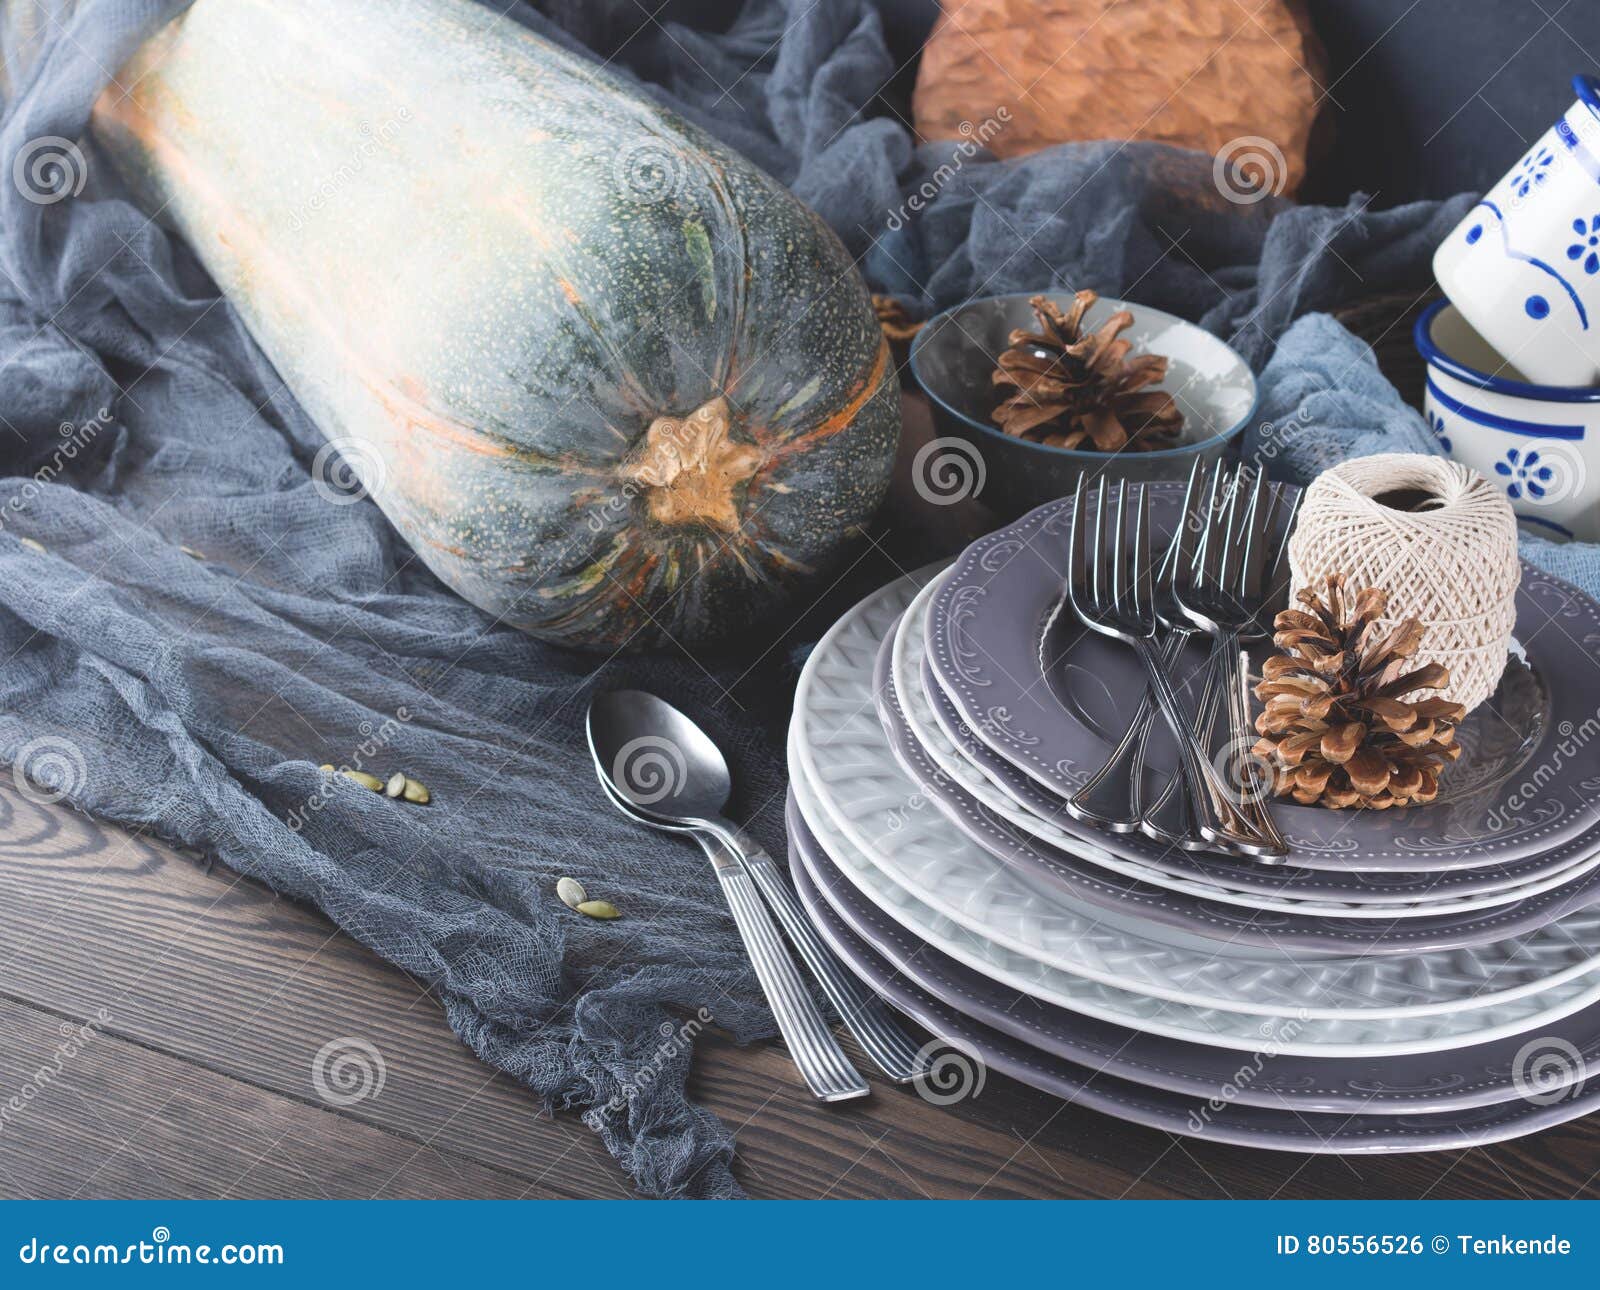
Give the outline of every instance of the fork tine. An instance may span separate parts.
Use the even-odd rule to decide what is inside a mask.
[[[1086,499],[1086,472],[1081,472],[1077,480],[1069,536],[1067,583],[1068,598],[1080,619],[1088,621],[1092,612],[1091,593],[1088,583],[1088,566],[1087,549],[1088,527],[1084,515]]]
[[[1204,539],[1196,560],[1195,585],[1211,593],[1218,587],[1222,561],[1228,544],[1231,504],[1237,479],[1229,475],[1220,462],[1209,494]],[[1228,491],[1224,495],[1225,479]]]
[[[1257,521],[1252,530],[1252,546],[1246,557],[1241,593],[1247,602],[1258,602],[1263,595],[1268,567],[1277,551],[1274,537],[1278,514],[1281,508],[1281,490],[1266,484],[1262,481],[1264,503]]]
[[[1227,511],[1227,535],[1215,589],[1230,599],[1237,597],[1246,552],[1249,528],[1254,515],[1252,508],[1257,494],[1249,471],[1242,466],[1234,480]]]
[[[1282,536],[1272,557],[1266,575],[1264,592],[1267,604],[1274,605],[1286,595],[1292,572],[1288,555],[1289,540],[1292,534],[1305,493],[1302,489],[1288,507],[1283,523]]]
[[[1107,561],[1110,581],[1110,603],[1119,620],[1126,615],[1128,588],[1126,557],[1126,517],[1127,483],[1125,479],[1118,481],[1115,502],[1113,535]]]
[[[1198,509],[1205,495],[1206,465],[1197,459],[1192,469],[1185,492],[1178,529],[1174,539],[1175,561],[1172,575],[1177,585],[1187,581],[1197,557],[1203,529]]]
[[[1264,525],[1270,518],[1269,493],[1264,472],[1257,472],[1249,490],[1249,500],[1242,510],[1238,534],[1235,539],[1236,549],[1232,554],[1229,577],[1225,585],[1227,592],[1236,599],[1242,600],[1249,592],[1251,573],[1259,562],[1257,556],[1264,546]]]
[[[1091,556],[1093,572],[1093,599],[1097,612],[1105,614],[1112,604],[1106,528],[1107,524],[1108,485],[1103,475],[1097,482],[1095,525],[1091,535]]]
[[[1156,582],[1170,582],[1176,569],[1179,554],[1182,525],[1180,520],[1179,526],[1175,527],[1172,535],[1168,541],[1159,564],[1155,572]]]
[[[1202,585],[1207,551],[1213,544],[1212,535],[1218,504],[1219,490],[1225,471],[1224,463],[1217,461],[1207,486],[1203,478],[1199,507],[1195,515],[1196,541],[1191,563],[1190,576],[1196,587]]]
[[[1276,575],[1278,568],[1286,563],[1289,543],[1300,508],[1305,496],[1305,489],[1300,489],[1289,506],[1284,520],[1282,536],[1273,557],[1273,574]]]
[[[1148,504],[1148,489],[1140,484],[1137,494],[1132,547],[1134,606],[1141,624],[1153,629],[1155,625],[1154,594],[1152,584],[1152,551]]]

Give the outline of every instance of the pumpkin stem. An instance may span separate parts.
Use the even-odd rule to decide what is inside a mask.
[[[618,471],[624,480],[645,486],[649,517],[664,525],[697,524],[732,533],[739,528],[739,511],[735,504],[735,491],[753,477],[763,462],[763,452],[756,446],[735,441],[730,435],[731,410],[725,397],[717,396],[685,418],[659,417],[650,425],[639,451]]]

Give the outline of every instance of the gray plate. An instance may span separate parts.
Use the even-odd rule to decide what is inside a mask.
[[[1060,1098],[1139,1124],[1180,1135],[1260,1148],[1314,1154],[1377,1154],[1466,1148],[1523,1136],[1584,1116],[1600,1105],[1599,1080],[1553,1101],[1523,1099],[1443,1112],[1406,1114],[1323,1113],[1255,1106],[1238,1099],[1196,1097],[1137,1082],[1044,1051],[972,1018],[921,987],[850,930],[820,892],[803,862],[801,849],[792,847],[791,868],[798,892],[819,932],[861,980],[891,1004],[974,1061]],[[1235,1077],[1243,1063],[1234,1061]]]
[[[1472,868],[1423,872],[1316,869],[1243,863],[1236,857],[1160,846],[1137,834],[1086,836],[1058,798],[973,736],[939,686],[926,662],[925,611],[912,620],[911,609],[895,633],[895,677],[902,704],[914,700],[923,721],[907,720],[917,741],[927,747],[922,730],[930,721],[953,747],[929,750],[933,760],[946,770],[949,756],[958,756],[1025,815],[1037,820],[1042,828],[1022,828],[1049,841],[1049,832],[1077,834],[1125,862],[1136,863],[1172,876],[1280,898],[1391,905],[1489,895],[1552,880],[1585,861],[1574,861],[1564,848],[1550,854]],[[899,682],[903,663],[909,662],[915,694],[908,696]],[[1600,849],[1599,826],[1585,834],[1588,844]],[[1087,848],[1087,858],[1098,859],[1093,847]]]
[[[1473,868],[1537,857],[1594,827],[1600,819],[1600,742],[1552,715],[1600,712],[1600,685],[1593,659],[1600,650],[1600,606],[1578,590],[1525,564],[1517,601],[1517,635],[1527,657],[1512,660],[1496,694],[1470,714],[1457,733],[1464,755],[1445,772],[1439,799],[1430,805],[1384,812],[1336,811],[1276,803],[1275,816],[1293,848],[1288,863],[1313,869],[1434,871]],[[964,725],[999,757],[1056,796],[1069,795],[1100,764],[1127,715],[1126,695],[1142,693],[1143,677],[1132,650],[1087,631],[1059,659],[1056,689],[1075,698],[1067,707],[1057,701],[1041,674],[1036,651],[1043,621],[1061,589],[1072,504],[1070,499],[1048,505],[966,549],[929,608],[927,639],[932,673]],[[1181,488],[1152,485],[1152,520],[1165,533],[1181,510]],[[1160,771],[1164,750],[1157,748],[1151,757]]]
[[[1600,899],[1600,869],[1593,869],[1569,884],[1508,904],[1448,914],[1386,919],[1305,915],[1212,901],[1122,876],[1024,833],[977,802],[934,764],[906,726],[890,673],[892,633],[878,653],[873,687],[880,718],[896,760],[922,791],[963,834],[1040,889],[1080,910],[1087,906],[1217,941],[1309,955],[1399,954],[1467,947],[1505,939],[1540,927]],[[1585,835],[1555,850],[1579,859],[1593,844]]]
[[[979,1022],[1047,1053],[1140,1084],[1210,1100],[1232,1085],[1237,1100],[1247,1105],[1328,1113],[1411,1114],[1470,1109],[1510,1101],[1527,1093],[1554,1101],[1578,1095],[1589,1072],[1600,1072],[1600,1003],[1537,1029],[1537,1039],[1520,1035],[1466,1048],[1385,1058],[1323,1058],[1277,1053],[1259,1065],[1238,1052],[1152,1035],[1047,1004],[961,965],[884,915],[838,872],[807,826],[791,794],[786,815],[792,855],[846,929],[918,987]],[[1297,1025],[1293,1017],[1264,1019],[1263,1046]]]

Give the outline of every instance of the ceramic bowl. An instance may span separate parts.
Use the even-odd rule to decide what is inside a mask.
[[[919,489],[926,492],[921,475],[951,464],[955,453],[941,455],[934,445],[951,444],[970,458],[965,464],[969,494],[1007,518],[1071,493],[1081,472],[1132,480],[1187,479],[1195,460],[1217,458],[1247,424],[1257,401],[1256,381],[1247,364],[1230,346],[1204,330],[1162,310],[1101,297],[1086,315],[1091,328],[1120,308],[1132,311],[1134,322],[1123,334],[1140,351],[1168,356],[1168,374],[1157,388],[1170,392],[1185,414],[1185,426],[1175,447],[1155,451],[1106,453],[1053,447],[1005,435],[989,418],[1002,397],[990,379],[1014,329],[1037,330],[1037,323],[1028,301],[1040,293],[1066,308],[1073,293],[1047,290],[974,300],[933,317],[914,339],[909,362],[911,372],[930,400],[934,422],[941,438],[922,450],[926,456],[914,465]]]
[[[1600,378],[1600,160],[1600,82],[1581,74],[1572,81],[1578,99],[1483,197],[1434,252],[1434,277],[1471,326],[1531,381],[1552,385],[1593,386]]]
[[[1414,341],[1426,364],[1425,408],[1428,424],[1448,454],[1504,488],[1520,521],[1532,531],[1549,538],[1600,540],[1600,386],[1575,387],[1536,384],[1502,358],[1449,301],[1438,301],[1417,318]]]

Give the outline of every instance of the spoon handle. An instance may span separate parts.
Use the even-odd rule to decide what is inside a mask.
[[[759,890],[796,949],[867,1056],[895,1083],[910,1083],[924,1072],[926,1064],[919,1050],[878,996],[866,990],[822,941],[780,870],[765,850],[746,833],[731,825],[728,835],[720,839],[740,856]]]
[[[730,851],[711,859],[752,964],[794,1062],[816,1098],[830,1103],[868,1095],[870,1087],[852,1066],[822,1018],[787,951],[750,875]]]

